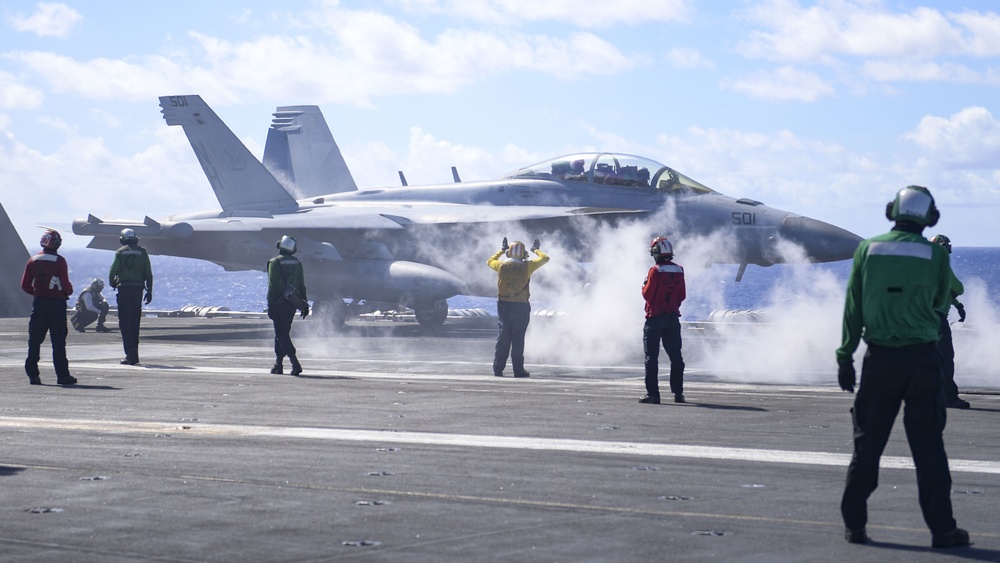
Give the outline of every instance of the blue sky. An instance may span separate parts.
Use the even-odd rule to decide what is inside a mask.
[[[994,2],[794,1],[699,2],[682,0],[394,0],[363,2],[251,1],[173,2],[0,2],[0,201],[33,251],[43,223],[65,230],[68,245],[81,246],[88,240],[67,234],[72,219],[92,213],[103,218],[138,219],[219,207],[180,128],[166,126],[159,113],[158,95],[200,94],[259,157],[276,105],[319,104],[360,186],[396,185],[402,169],[411,184],[451,181],[451,165],[467,180],[489,178],[552,156],[583,150],[621,151],[656,159],[730,196],[749,197],[871,236],[887,230],[883,207],[899,188],[912,183],[931,187],[943,214],[936,231],[950,235],[956,246],[1000,246],[1000,107],[1000,10]]]

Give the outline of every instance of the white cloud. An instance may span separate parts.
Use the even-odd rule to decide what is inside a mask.
[[[89,113],[93,119],[113,128],[119,128],[122,124],[122,119],[117,115],[111,112],[95,108],[91,108]]]
[[[50,116],[42,116],[38,118],[37,123],[55,130],[60,133],[67,134],[75,133],[77,128],[61,118]]]
[[[75,135],[70,130],[62,144],[51,152],[44,153],[25,145],[12,136],[0,139],[0,185],[17,187],[3,192],[3,204],[22,238],[33,239],[36,224],[48,224],[67,232],[73,219],[92,213],[102,218],[140,219],[146,214],[159,217],[166,212],[189,211],[219,207],[183,133],[173,128],[155,128],[148,147],[133,154],[121,155],[113,153],[102,139]],[[83,245],[87,240],[69,235],[64,242],[69,246]],[[59,128],[59,120],[49,120],[47,124]]]
[[[965,28],[963,40],[963,52],[973,56],[982,57],[990,57],[1000,55],[1000,15],[993,13],[982,13],[967,10],[961,13],[948,14],[953,20]]]
[[[714,68],[714,63],[710,60],[704,57],[698,50],[690,48],[673,48],[666,53],[664,58],[671,67],[678,69],[709,68]]]
[[[344,103],[367,106],[373,97],[417,93],[450,93],[478,79],[515,71],[531,71],[566,79],[595,74],[612,74],[652,63],[646,57],[622,53],[612,44],[592,34],[579,31],[564,37],[488,31],[447,30],[430,39],[422,36],[419,29],[379,13],[360,11],[327,11],[312,21],[333,40],[326,41],[303,36],[261,36],[247,42],[234,42],[198,33],[189,34],[195,43],[188,52],[174,52],[170,58],[159,56],[79,61],[65,55],[43,52],[19,52],[6,55],[43,76],[56,91],[77,93],[93,99],[144,99],[171,91],[196,91],[221,103],[246,97],[307,98],[316,103]]]
[[[929,158],[948,168],[976,168],[994,170],[1000,169],[1000,124],[985,107],[967,107],[947,118],[928,115],[922,118],[915,130],[905,134],[904,138],[912,141],[927,151]]]
[[[751,22],[761,25],[765,29],[753,31],[739,43],[739,49],[746,57],[793,61],[821,61],[835,55],[878,57],[926,58],[944,55],[994,56],[1000,53],[1000,17],[992,13],[984,14],[968,11],[961,13],[942,13],[935,9],[920,7],[906,13],[893,13],[883,8],[880,2],[836,0],[822,1],[811,7],[802,7],[797,0],[770,0],[745,11],[744,16]]]
[[[73,28],[82,20],[82,16],[74,9],[65,4],[40,2],[35,12],[30,15],[18,14],[9,18],[8,23],[18,32],[32,32],[43,37],[54,37],[63,38],[69,35]]]
[[[0,71],[0,108],[7,109],[22,110],[36,108],[40,106],[44,98],[44,93],[37,89],[18,82],[14,76],[6,72]]]
[[[813,102],[822,97],[831,97],[836,94],[834,88],[814,72],[801,71],[789,66],[785,66],[772,71],[762,71],[739,79],[726,79],[721,82],[720,87],[725,90],[730,90],[743,93],[752,98],[769,100]]]
[[[139,63],[104,58],[81,62],[68,56],[45,52],[34,51],[7,54],[9,58],[16,60],[45,78],[56,92],[72,92],[94,99],[143,100],[166,91],[173,91],[176,84],[190,84],[196,79],[173,62],[161,57],[149,57]]]
[[[452,0],[397,0],[398,4],[411,13],[447,14],[452,17],[499,24],[512,24],[524,22],[565,22],[581,28],[605,28],[620,25],[639,25],[653,23],[688,21],[695,11],[688,0]]]
[[[865,62],[862,66],[864,75],[874,80],[886,82],[908,81],[915,82],[941,82],[975,84],[980,83],[985,84],[1000,85],[1000,74],[995,70],[980,72],[961,64],[953,63],[940,63],[928,61],[894,60],[877,60]]]

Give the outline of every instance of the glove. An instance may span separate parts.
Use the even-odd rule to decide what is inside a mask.
[[[506,252],[509,248],[509,246],[507,237],[504,237],[502,242],[502,246],[501,251]]]
[[[151,290],[147,290],[145,293],[144,300],[144,302],[147,306],[152,300],[152,295]]]
[[[966,318],[966,314],[965,307],[961,303],[957,303],[955,306],[959,314],[959,322],[964,322]]]
[[[309,315],[310,311],[309,307],[307,306],[301,309],[301,319],[305,318]]]
[[[119,280],[118,276],[115,276],[109,279],[110,287],[116,290],[119,284]]]
[[[539,249],[540,245],[539,239],[535,238],[533,244],[530,251],[535,252]]]
[[[853,393],[856,382],[856,373],[852,361],[848,360],[849,361],[838,362],[838,381],[842,390]]]

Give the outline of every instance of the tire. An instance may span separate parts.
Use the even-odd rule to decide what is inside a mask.
[[[429,308],[414,308],[414,314],[417,321],[422,327],[432,328],[441,326],[446,321],[448,313],[448,305],[446,300],[440,300],[434,302]]]

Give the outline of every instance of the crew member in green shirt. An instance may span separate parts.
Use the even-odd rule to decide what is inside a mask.
[[[971,406],[969,402],[962,399],[958,396],[958,389],[954,379],[955,375],[954,348],[951,328],[948,320],[948,316],[951,306],[955,307],[959,315],[959,322],[964,322],[966,318],[965,306],[956,298],[964,293],[964,286],[951,269],[951,299],[949,305],[942,310],[937,310],[940,321],[940,331],[941,335],[939,343],[942,355],[943,367],[943,386],[946,404],[947,408],[967,409]],[[932,243],[939,244],[947,250],[948,254],[952,255],[952,247],[950,239],[941,233],[931,239]]]
[[[852,357],[862,337],[867,344],[860,386],[852,408],[854,448],[841,505],[846,540],[852,543],[867,543],[867,500],[878,484],[879,461],[902,403],[906,403],[903,422],[916,469],[921,511],[932,534],[932,546],[938,548],[969,545],[969,534],[955,524],[950,496],[951,477],[943,441],[946,413],[942,383],[942,361],[939,347],[940,321],[936,312],[951,303],[951,274],[948,251],[922,237],[923,228],[937,224],[939,213],[928,188],[908,185],[886,207],[886,217],[896,224],[890,232],[862,241],[855,252],[845,299],[842,346],[836,350],[840,388],[853,393],[856,380]]]
[[[139,246],[139,238],[131,228],[126,228],[121,231],[120,242],[123,246],[116,251],[114,260],[109,271],[109,284],[117,290],[117,300],[119,327],[122,337],[125,356],[119,363],[126,365],[135,365],[140,364],[138,354],[140,323],[142,315],[142,303],[149,304],[152,299],[153,278],[149,256],[145,248]]]
[[[290,375],[297,376],[302,373],[302,367],[297,357],[296,350],[290,338],[290,332],[295,313],[299,311],[303,319],[309,314],[309,310],[304,282],[304,272],[301,262],[293,255],[297,249],[297,242],[293,237],[283,236],[276,244],[280,254],[269,260],[266,267],[268,279],[267,304],[268,317],[272,319],[275,334],[274,339],[275,362],[271,369],[271,374],[283,374],[283,359],[287,356],[291,364]]]

